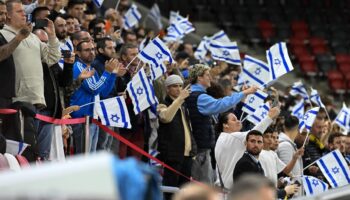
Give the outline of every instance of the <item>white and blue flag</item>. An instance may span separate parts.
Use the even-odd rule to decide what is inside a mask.
[[[328,184],[319,179],[316,178],[312,176],[302,176],[303,186],[307,197],[308,196],[319,194],[328,190]]]
[[[184,18],[179,14],[179,11],[175,12],[176,11],[170,11],[169,23],[171,24],[177,22],[175,21],[179,21]]]
[[[125,14],[123,18],[124,20],[124,28],[127,30],[131,29],[133,27],[138,24],[141,19],[142,15],[141,14],[138,10],[137,6],[134,3]]]
[[[166,66],[162,63],[167,60],[170,64],[173,63],[173,59],[170,51],[163,41],[157,37],[148,43],[148,45],[138,54],[138,58],[142,61],[149,64],[151,66],[150,71],[151,69],[151,79],[154,80],[163,75],[166,71]]]
[[[269,65],[270,71],[270,78],[271,80],[275,80],[285,74],[293,70],[294,69],[290,60],[285,42],[281,42],[272,46],[267,52],[267,60]]]
[[[248,95],[243,105],[242,110],[243,111],[248,114],[251,115],[255,112],[255,110],[259,108],[259,106],[264,105],[264,101],[268,95],[269,94],[267,94],[260,90],[256,90],[258,91],[252,94]]]
[[[94,108],[97,114],[101,120],[101,122],[103,125],[115,127],[126,128],[130,129],[131,128],[131,124],[129,114],[126,105],[124,97],[120,96],[116,96],[118,97],[114,97],[100,101],[99,103],[95,103],[95,107]]]
[[[154,25],[155,23],[157,27],[159,31],[160,30],[164,27],[163,26],[161,20],[161,16],[162,18],[159,7],[157,3],[155,3],[150,10],[149,15],[148,14],[149,20],[150,18],[153,23],[154,21]]]
[[[304,116],[302,120],[303,121],[299,121],[299,129],[301,133],[304,128],[305,128],[307,132],[310,132],[313,124],[317,116],[319,109],[319,107],[315,107],[307,111]]]
[[[191,22],[189,22],[188,18],[183,18],[180,20],[175,22],[170,24],[170,25],[167,29],[167,34],[164,38],[165,41],[178,41],[182,39],[185,35],[195,30],[195,29]]]
[[[350,184],[350,173],[349,168],[346,161],[339,150],[337,149],[327,154],[320,159],[316,162],[319,168],[329,183],[332,187],[333,188],[339,187]]]
[[[299,119],[299,123],[301,123],[302,119],[303,121],[304,113],[304,100],[302,99],[292,108],[292,112],[291,115],[297,117]]]
[[[225,43],[227,42],[231,42],[229,38],[226,33],[222,30],[209,37],[208,40],[209,38],[209,42],[212,41],[216,41]]]
[[[317,90],[316,90],[311,87],[311,89],[310,98],[311,102],[315,103],[320,107],[325,108],[325,106],[322,102],[320,95],[319,95]]]
[[[309,96],[306,89],[304,85],[301,81],[297,81],[299,82],[295,82],[292,86],[291,90],[290,91],[290,95],[295,96],[300,95],[304,100],[308,100],[309,98]]]
[[[225,43],[213,40],[212,40],[209,45],[209,49],[213,58],[213,59],[227,62],[228,63],[236,65],[241,65],[241,61],[238,47],[236,42],[225,42]]]
[[[102,4],[103,4],[104,0],[93,0],[94,4],[99,8],[101,8]]]
[[[134,76],[131,81],[127,84],[127,90],[131,99],[133,103],[134,109],[134,111],[136,115],[146,109],[158,103],[158,101],[155,95],[153,86],[149,79],[147,77],[145,73],[144,68],[141,68]]]
[[[251,116],[250,114],[247,118],[247,120],[256,125],[259,123],[267,116],[270,109],[270,107],[269,103],[265,103],[265,104],[259,106]]]
[[[149,154],[154,157],[157,157],[158,156],[160,152],[155,149],[149,149]],[[151,159],[149,161],[150,165],[157,167],[160,167],[161,165],[161,164]]]
[[[248,81],[248,85],[255,85],[262,89],[267,86],[267,85],[270,81],[270,77],[269,68],[267,64],[257,59],[247,55],[245,55],[244,61],[244,65],[242,73],[242,79],[246,81]]]
[[[195,52],[194,53],[195,58],[202,61],[203,59],[204,61],[205,55],[206,57],[208,51],[207,44],[206,45],[207,41],[206,42],[207,38],[205,37],[204,37],[198,46]]]
[[[344,130],[347,131],[349,131],[350,115],[350,109],[345,105],[347,104],[343,103],[343,107],[342,108],[335,119],[334,122],[340,127]]]

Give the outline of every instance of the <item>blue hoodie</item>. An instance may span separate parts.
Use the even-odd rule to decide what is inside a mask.
[[[96,101],[95,100],[95,96],[100,95],[103,97],[107,97],[112,90],[115,84],[116,76],[117,75],[104,71],[100,78],[97,72],[93,76],[84,80],[79,88],[75,91],[71,97],[71,101],[70,102],[71,106],[74,105],[82,105]],[[89,115],[89,116],[93,116],[93,109],[94,105],[90,104],[81,108],[81,109],[71,114],[72,117],[75,118],[81,117]],[[76,80],[84,69],[88,67],[81,60],[77,60],[73,66],[73,79]]]

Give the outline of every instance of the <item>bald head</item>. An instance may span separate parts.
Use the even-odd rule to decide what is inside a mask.
[[[48,36],[46,32],[44,30],[40,29],[35,29],[33,33],[37,36],[38,36],[38,37],[42,42],[47,43],[48,41]]]

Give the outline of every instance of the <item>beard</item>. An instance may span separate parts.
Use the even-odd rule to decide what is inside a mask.
[[[253,148],[255,149],[251,149],[247,150],[248,153],[254,156],[258,156],[260,154],[261,150],[257,149]]]
[[[67,35],[67,32],[59,33],[57,31],[56,35],[59,40],[62,40],[66,39]]]

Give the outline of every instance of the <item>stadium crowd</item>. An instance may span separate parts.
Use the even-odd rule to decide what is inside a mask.
[[[242,70],[241,66],[215,60],[207,53],[205,60],[199,61],[195,56],[195,45],[190,43],[168,42],[167,45],[174,59],[172,63],[164,62],[166,69],[164,75],[153,81],[154,91],[159,103],[155,109],[151,107],[135,114],[134,104],[128,91],[128,84],[141,68],[145,69],[147,76],[151,74],[150,66],[141,61],[138,56],[143,47],[158,35],[161,39],[165,34],[156,32],[140,25],[133,28],[126,28],[123,17],[132,4],[127,0],[120,0],[118,9],[112,8],[100,10],[91,0],[39,0],[32,2],[28,0],[8,0],[0,3],[0,107],[21,110],[20,114],[2,115],[0,153],[6,153],[6,139],[22,141],[31,145],[22,153],[30,163],[36,161],[49,162],[55,159],[51,154],[55,135],[60,134],[62,146],[61,150],[66,157],[83,153],[88,149],[91,153],[102,150],[112,152],[120,158],[133,157],[144,162],[150,162],[147,158],[104,131],[94,123],[89,123],[89,147],[85,147],[85,124],[57,125],[39,120],[34,117],[36,113],[58,119],[79,118],[89,116],[88,121],[96,116],[93,103],[118,96],[124,97],[132,128],[108,127],[147,152],[157,151],[157,158],[185,176],[180,175],[167,168],[160,170],[162,175],[162,185],[180,187],[190,181],[188,177],[217,188],[205,190],[206,186],[187,184],[176,195],[165,194],[165,199],[218,199],[218,191],[230,193],[228,199],[285,199],[304,195],[301,176],[306,175],[315,177],[325,182],[328,181],[315,162],[328,153],[338,149],[345,158],[350,155],[350,138],[337,124],[333,123],[337,115],[332,100],[327,97],[321,97],[325,106],[320,108],[309,133],[305,130],[299,131],[299,118],[291,114],[294,107],[303,97],[299,95],[294,96],[289,93],[291,89],[279,90],[271,86],[263,89],[269,96],[264,100],[271,107],[258,123],[254,124],[247,120],[247,114],[242,111],[247,96],[262,90],[257,86],[244,84],[238,87],[238,78]],[[304,107],[306,110],[319,105],[307,99]]]

